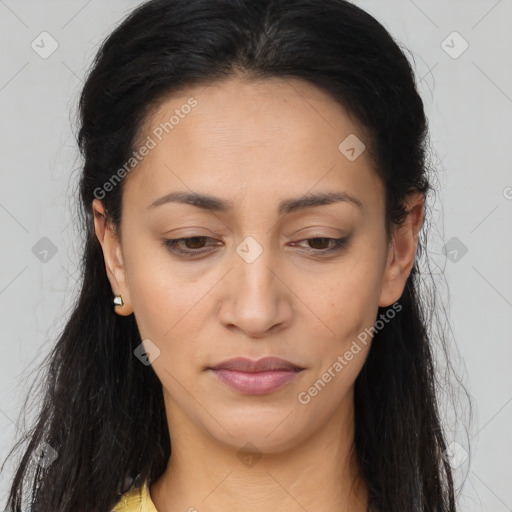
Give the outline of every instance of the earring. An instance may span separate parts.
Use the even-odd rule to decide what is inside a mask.
[[[123,300],[121,295],[119,294],[120,295],[116,295],[113,301],[113,302],[115,306],[123,306],[124,304]]]

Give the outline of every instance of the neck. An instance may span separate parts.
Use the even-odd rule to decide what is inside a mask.
[[[312,435],[287,450],[275,453],[243,452],[238,448],[221,443],[195,428],[189,420],[180,416],[179,411],[170,407],[166,397],[166,407],[173,452],[165,471],[150,489],[151,498],[159,512],[191,511],[226,512],[239,511],[242,505],[245,512],[268,512],[269,505],[284,512],[306,511],[367,512],[367,488],[360,475],[354,447],[353,395],[349,395],[326,423]]]

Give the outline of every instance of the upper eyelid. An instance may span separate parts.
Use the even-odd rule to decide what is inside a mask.
[[[350,235],[342,236],[330,236],[318,234],[314,234],[314,235],[298,237],[297,241],[301,241],[313,239],[327,239],[331,240],[348,239]],[[204,238],[209,240],[220,241],[214,237],[207,235],[193,235],[191,236],[185,236],[173,238],[165,238],[165,241],[179,241],[192,239],[199,238]]]

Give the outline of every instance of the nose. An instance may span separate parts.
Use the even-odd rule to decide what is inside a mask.
[[[269,248],[264,250],[261,244],[256,245],[253,240],[246,245],[241,244],[233,256],[233,267],[226,277],[226,294],[219,310],[219,319],[227,328],[240,330],[247,336],[253,338],[262,338],[275,333],[289,326],[293,317],[293,295],[286,275],[276,262],[276,259]]]

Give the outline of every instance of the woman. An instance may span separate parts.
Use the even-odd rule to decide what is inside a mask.
[[[75,308],[50,357],[47,395],[12,485],[7,507],[21,511],[24,482],[31,485],[31,511],[160,511],[190,510],[259,512],[267,509],[322,511],[455,511],[454,486],[437,404],[426,294],[420,294],[419,258],[425,242],[419,242],[430,184],[426,162],[427,122],[409,62],[385,28],[363,10],[343,0],[152,0],[135,9],[101,46],[81,93],[79,142],[84,159],[80,190],[85,236],[82,290]]]

